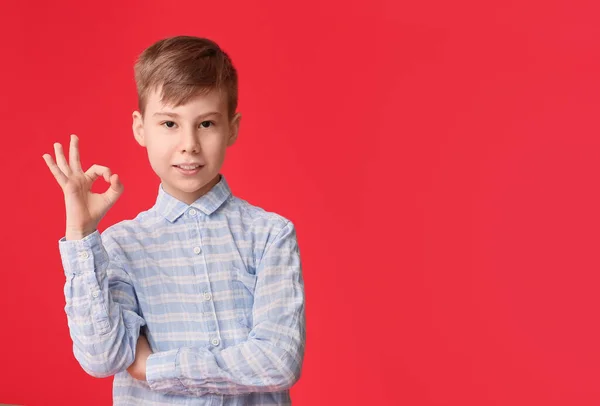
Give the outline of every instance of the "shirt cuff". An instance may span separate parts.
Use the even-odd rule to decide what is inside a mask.
[[[149,386],[152,390],[170,392],[168,391],[183,392],[187,390],[178,378],[179,374],[179,353],[180,349],[174,349],[172,350],[153,353],[147,358],[146,365],[146,379]]]
[[[67,276],[75,274],[79,274],[85,272],[92,272],[103,263],[108,261],[108,255],[103,245],[99,231],[95,230],[94,232],[79,240],[67,240],[64,236],[58,241],[61,258],[64,271]]]

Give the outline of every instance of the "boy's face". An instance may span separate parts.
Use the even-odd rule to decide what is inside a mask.
[[[187,204],[192,203],[211,189],[219,180],[219,173],[224,161],[226,149],[236,141],[241,117],[239,111],[229,121],[226,101],[219,92],[213,91],[205,95],[198,95],[187,103],[174,108],[164,105],[160,101],[160,88],[148,96],[144,118],[137,110],[133,114],[133,132],[138,143],[146,148],[151,166],[160,179],[166,192]],[[187,170],[178,166],[187,164],[202,166],[194,170]]]

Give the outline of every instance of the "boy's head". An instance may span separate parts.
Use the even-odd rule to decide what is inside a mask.
[[[180,200],[190,204],[211,189],[219,180],[219,173],[224,161],[226,148],[232,145],[237,138],[241,114],[236,112],[238,88],[237,72],[227,54],[214,42],[208,39],[188,36],[178,36],[160,40],[143,51],[135,65],[135,77],[138,95],[139,111],[133,111],[133,132],[138,143],[146,148],[151,166],[159,177],[166,191]],[[185,164],[202,167],[192,170],[185,170]]]

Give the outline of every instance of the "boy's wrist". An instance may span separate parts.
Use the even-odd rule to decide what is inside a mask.
[[[82,230],[66,230],[65,235],[65,239],[68,240],[80,240],[91,234],[95,231],[95,229],[93,230],[86,230],[88,231]]]

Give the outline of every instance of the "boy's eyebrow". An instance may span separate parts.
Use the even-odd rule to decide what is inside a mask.
[[[179,117],[179,115],[173,112],[156,112],[152,115],[154,116],[158,116],[163,115],[174,117]],[[201,114],[202,115],[197,116],[197,118],[201,118],[206,117],[213,115],[221,116],[221,113],[214,111],[213,112],[209,112]]]

